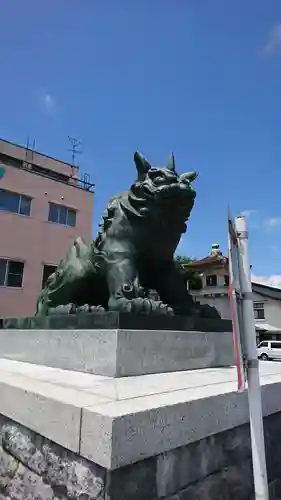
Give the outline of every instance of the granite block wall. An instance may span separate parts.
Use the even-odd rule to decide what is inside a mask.
[[[61,447],[41,436],[4,417],[0,417],[0,500],[221,500],[253,500],[253,484],[249,425],[244,425],[147,459],[114,471],[109,471]],[[264,418],[267,453],[268,473],[271,500],[281,500],[281,413]]]
[[[57,445],[37,434],[5,418],[0,418],[0,500],[6,499],[19,500],[103,500],[106,470]]]

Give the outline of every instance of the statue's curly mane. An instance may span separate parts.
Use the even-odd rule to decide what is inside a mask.
[[[99,225],[99,229],[95,240],[94,241],[94,245],[96,249],[101,250],[108,230],[115,219],[117,210],[121,209],[123,212],[130,220],[135,219],[143,218],[149,213],[150,209],[149,203],[154,195],[153,189],[149,188],[144,181],[136,181],[130,188],[130,189],[111,199],[103,215]]]
[[[115,217],[115,212],[119,202],[121,195],[118,195],[111,199],[105,211],[99,224],[99,229],[95,240],[94,241],[94,245],[93,245],[96,250],[101,250],[103,245],[107,230],[110,228]]]

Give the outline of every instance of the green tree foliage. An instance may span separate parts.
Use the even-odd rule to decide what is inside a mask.
[[[189,288],[192,290],[200,290],[202,287],[202,280],[199,273],[196,271],[191,267],[185,266],[196,259],[191,258],[186,256],[177,255],[175,259],[181,266],[186,282],[188,281],[189,283]]]

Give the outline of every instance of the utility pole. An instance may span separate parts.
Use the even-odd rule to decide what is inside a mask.
[[[266,461],[263,424],[263,418],[261,392],[259,377],[259,362],[257,356],[256,339],[252,295],[252,289],[248,251],[248,233],[246,225],[245,217],[241,216],[235,219],[235,226],[238,243],[239,266],[240,286],[242,294],[242,319],[245,349],[248,387],[248,394],[252,456],[255,496],[255,500],[268,500],[269,496],[268,487]]]

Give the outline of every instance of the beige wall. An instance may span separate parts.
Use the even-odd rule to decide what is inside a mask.
[[[223,319],[231,319],[230,314],[228,294],[228,287],[224,285],[224,276],[228,274],[227,269],[214,268],[210,271],[203,271],[202,282],[203,289],[199,290],[189,290],[193,297],[203,305],[209,305],[216,308],[220,314]],[[215,287],[206,286],[206,277],[209,275],[217,275],[217,286]],[[207,294],[220,294],[223,296],[217,297],[203,297]]]
[[[220,314],[222,319],[230,320],[231,318],[229,303],[229,299],[228,295],[220,297],[204,297],[203,295],[199,295],[195,292],[191,293],[195,299],[203,305],[208,305],[216,308],[219,313]]]
[[[0,258],[7,258],[17,260],[23,260],[25,264],[23,285],[21,289],[6,287],[0,287],[0,317],[34,315],[36,299],[41,288],[43,264],[57,265],[64,256],[67,250],[75,238],[80,235],[90,244],[92,237],[92,226],[93,194],[87,191],[45,178],[16,168],[5,166],[5,175],[0,181],[0,188],[27,195],[33,198],[31,212],[31,217],[4,212],[0,212]],[[62,225],[48,222],[49,202],[54,202],[77,210],[76,228],[66,227]]]

